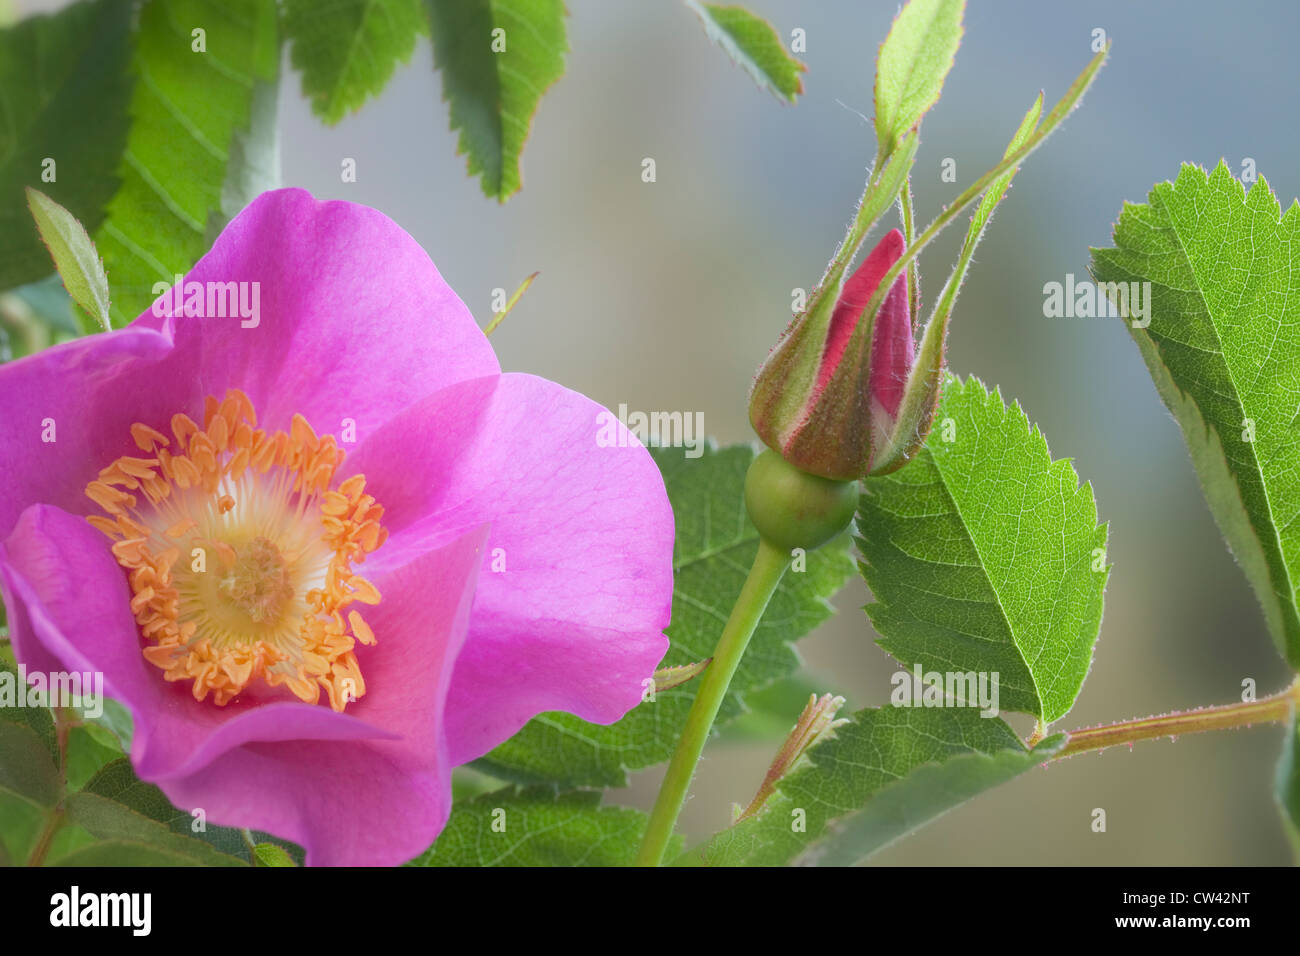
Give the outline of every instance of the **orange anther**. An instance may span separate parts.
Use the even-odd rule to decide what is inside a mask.
[[[166,446],[170,442],[161,432],[141,423],[136,423],[130,426],[130,432],[133,440],[139,448],[147,453],[152,452],[156,445]]]

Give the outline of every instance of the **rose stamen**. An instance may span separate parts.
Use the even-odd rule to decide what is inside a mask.
[[[331,436],[319,437],[302,415],[294,415],[289,432],[257,430],[255,408],[243,392],[231,389],[222,401],[207,397],[202,427],[182,413],[169,422],[174,440],[142,422],[131,426],[132,439],[147,457],[123,456],[104,468],[85,493],[104,512],[86,519],[113,540],[112,553],[129,574],[131,608],[146,643],[142,654],[170,681],[191,681],[194,698],[224,705],[255,684],[286,688],[303,701],[318,704],[323,689],[335,711],[366,693],[354,646],[375,643],[373,631],[351,604],[378,604],[378,589],[351,569],[386,541],[382,507],[365,492],[365,476],[355,475],[330,489],[344,456]]]

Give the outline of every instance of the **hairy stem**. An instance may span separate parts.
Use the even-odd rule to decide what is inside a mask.
[[[1128,721],[1070,732],[1068,743],[1055,759],[1104,748],[1167,736],[1246,727],[1258,723],[1276,723],[1290,720],[1293,710],[1300,701],[1300,679],[1286,690],[1261,700],[1190,710]]]
[[[693,775],[729,685],[753,633],[781,579],[789,562],[789,554],[761,538],[757,555],[716,647],[712,662],[702,676],[700,686],[688,715],[686,724],[662,783],[636,861],[639,866],[659,866],[673,833]]]

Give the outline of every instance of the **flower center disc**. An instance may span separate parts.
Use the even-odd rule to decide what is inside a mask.
[[[383,510],[364,490],[365,477],[357,474],[330,488],[344,455],[331,436],[318,437],[301,415],[294,415],[290,432],[257,430],[254,408],[244,393],[231,389],[222,402],[207,398],[202,429],[183,413],[172,416],[173,441],[144,423],[131,426],[133,441],[149,458],[123,456],[102,470],[85,492],[104,512],[87,520],[114,540],[112,552],[129,574],[131,607],[146,643],[142,654],[171,681],[191,680],[194,698],[224,705],[246,690],[284,687],[305,702],[318,703],[322,689],[336,711],[365,693],[354,645],[375,643],[374,633],[351,604],[377,605],[381,595],[351,568],[384,543]]]
[[[241,551],[237,551],[235,566],[219,581],[218,588],[220,595],[245,614],[254,623],[259,624],[277,617],[293,594],[292,579],[285,560],[279,549],[267,537],[257,536]]]

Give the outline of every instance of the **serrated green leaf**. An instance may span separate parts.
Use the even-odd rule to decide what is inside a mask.
[[[630,808],[600,805],[600,794],[590,791],[556,792],[549,787],[511,788],[489,792],[453,808],[449,821],[434,846],[408,866],[623,866],[632,864],[646,823],[646,814]]]
[[[745,819],[680,857],[675,864],[712,866],[806,864],[821,865],[853,865],[958,804],[1046,760],[1064,745],[1064,734],[1049,739],[1030,752],[1003,721],[966,708],[886,707],[858,711],[829,738],[810,749],[802,766],[784,778],[756,815]]]
[[[875,85],[876,131],[882,154],[888,154],[902,135],[918,123],[939,98],[945,77],[951,68],[963,31],[964,0],[910,0],[897,17],[879,52]]]
[[[418,36],[428,28],[421,0],[336,0],[324,5],[315,0],[287,0],[285,5],[284,38],[292,42],[291,64],[301,73],[303,90],[317,116],[332,125],[382,91],[398,64],[409,60]]]
[[[174,807],[160,789],[137,778],[129,760],[121,759],[105,765],[84,785],[83,792],[97,795],[124,806],[147,818],[165,826],[171,833],[199,840],[225,855],[243,858],[247,852],[247,844],[240,830],[204,822],[203,829],[195,830],[196,818],[188,811]],[[284,849],[301,865],[304,857],[303,850],[292,843],[258,831],[252,831],[253,841],[272,843]]]
[[[1300,862],[1300,758],[1300,715],[1293,709],[1291,721],[1287,724],[1287,731],[1275,778],[1275,794],[1283,824],[1297,861]]]
[[[871,854],[914,832],[932,820],[988,790],[994,788],[1051,759],[1066,744],[1066,734],[1057,734],[1043,740],[1031,750],[1014,747],[988,752],[978,750],[954,755],[938,764],[925,764],[878,791],[862,810],[830,824],[825,835],[812,843],[798,859],[801,865],[846,866],[859,864]]]
[[[110,329],[110,294],[104,267],[84,226],[66,209],[41,192],[28,187],[26,191],[30,210],[42,239],[49,251],[57,271],[69,295],[85,312],[93,322],[85,331]]]
[[[65,807],[68,818],[100,839],[139,843],[164,852],[192,859],[201,866],[247,866],[247,861],[217,851],[206,842],[175,833],[165,825],[126,806],[95,793],[83,791],[69,795],[65,801]]]
[[[49,257],[32,223],[22,188],[37,187],[71,210],[92,232],[103,221],[107,204],[119,187],[118,167],[129,129],[128,105],[132,86],[126,67],[130,56],[131,0],[87,0],[53,14],[29,17],[0,32],[0,290],[36,281],[50,272]]]
[[[663,475],[676,520],[673,617],[667,632],[672,644],[660,667],[684,665],[709,658],[758,549],[758,535],[744,512],[743,479],[756,452],[746,444],[716,450],[707,448],[699,459],[687,459],[680,448],[651,448]],[[626,770],[643,768],[668,760],[680,736],[699,682],[692,681],[643,702],[617,723],[607,726],[593,725],[567,714],[553,713],[539,716],[477,764],[487,773],[518,782],[556,781],[569,786],[625,786]],[[834,613],[827,600],[844,584],[854,567],[844,538],[806,555],[807,570],[787,572],[771,601],[734,676],[715,725],[720,726],[744,712],[744,696],[794,672],[800,661],[789,644],[808,633]]]
[[[709,38],[726,52],[731,59],[749,73],[758,86],[791,103],[803,92],[802,74],[806,69],[805,65],[787,52],[781,38],[768,22],[741,7],[702,3],[697,0],[687,0],[687,4],[699,17]]]
[[[0,789],[40,807],[51,807],[59,800],[60,790],[58,770],[45,744],[36,732],[23,724],[0,722]]]
[[[450,104],[451,128],[459,131],[458,151],[467,155],[468,173],[479,176],[484,195],[504,201],[521,188],[520,157],[535,113],[545,91],[562,76],[567,45],[562,0],[428,0],[435,64],[442,74],[443,99]]]
[[[1088,671],[1101,620],[1104,586],[1109,572],[1105,563],[1106,525],[1099,526],[1091,486],[1080,482],[1068,460],[1052,461],[1045,439],[1016,403],[1006,407],[997,389],[989,393],[977,379],[948,379],[936,418],[937,426],[917,456],[902,470],[866,481],[857,519],[862,572],[877,602],[866,607],[884,649],[909,667],[920,665],[924,671],[998,674],[1000,709],[1030,713],[1049,724],[1069,711]]]
[[[1216,521],[1255,590],[1277,648],[1293,667],[1300,667],[1300,611],[1296,605],[1300,566],[1300,446],[1297,436],[1297,405],[1300,392],[1300,206],[1293,202],[1284,215],[1263,177],[1247,193],[1222,162],[1208,176],[1201,168],[1184,164],[1176,182],[1158,184],[1150,192],[1147,205],[1125,204],[1115,231],[1115,248],[1092,250],[1093,272],[1099,283],[1150,282],[1149,314],[1125,319],[1161,395],[1182,428],[1196,470]],[[1120,287],[1105,287],[1114,298]]]
[[[127,324],[152,303],[156,282],[171,283],[206,251],[213,235],[231,214],[223,205],[227,181],[242,175],[235,160],[249,153],[238,134],[251,126],[258,90],[274,83],[278,68],[277,12],[274,0],[148,0],[141,10],[132,65],[137,80],[131,102],[132,125],[120,174],[123,183],[109,205],[107,219],[94,235],[115,294],[112,312],[114,326]],[[204,52],[197,52],[195,30],[203,30]]]

